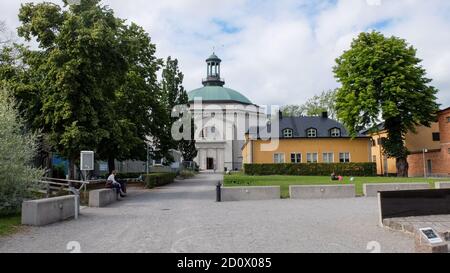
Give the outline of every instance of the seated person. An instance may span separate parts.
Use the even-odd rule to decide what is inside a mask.
[[[338,176],[335,176],[337,175],[333,172],[331,175],[331,179],[332,181],[336,181],[339,180]]]
[[[105,185],[109,188],[112,188],[116,190],[117,194],[121,195],[119,196],[121,197],[125,197],[126,195],[125,183],[119,183],[121,182],[116,181],[115,176],[117,174],[116,170],[113,170],[107,180],[107,184]]]

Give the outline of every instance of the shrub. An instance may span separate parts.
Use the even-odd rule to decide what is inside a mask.
[[[179,175],[181,175],[179,176],[185,179],[188,179],[193,177],[197,174],[195,172],[188,170],[182,170]]]
[[[169,184],[174,182],[176,175],[175,173],[154,173],[150,174],[147,174],[143,175],[145,184],[147,188],[153,188]]]
[[[118,173],[117,176],[118,179],[135,179],[139,178],[142,174],[143,173]]]
[[[37,180],[44,175],[42,171],[31,166],[32,161],[37,149],[37,135],[26,131],[24,123],[20,118],[17,110],[15,101],[4,90],[0,89],[0,216],[12,214],[19,212],[23,200],[33,197],[30,188],[34,185],[33,181]]]
[[[376,176],[376,163],[332,163],[328,164],[316,163],[308,163],[306,164],[244,164],[244,171],[246,175],[279,175],[324,176],[330,176],[333,172],[337,175],[346,176]]]
[[[120,173],[120,172],[116,175],[116,179],[135,179],[139,178],[142,174],[143,173]],[[110,174],[107,174],[99,176],[99,178],[103,179],[107,179],[109,175]]]

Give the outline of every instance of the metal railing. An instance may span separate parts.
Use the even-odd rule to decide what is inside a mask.
[[[80,208],[80,192],[87,192],[87,186],[95,181],[84,181],[64,179],[60,179],[44,177],[39,180],[35,182],[45,185],[45,190],[38,190],[38,192],[46,194],[46,198],[50,197],[52,192],[59,192],[63,191],[71,193],[75,196],[75,219],[78,219]],[[81,185],[78,187],[76,186]]]

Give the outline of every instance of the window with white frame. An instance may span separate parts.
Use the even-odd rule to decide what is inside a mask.
[[[350,153],[344,152],[346,153],[340,153],[339,157],[340,163],[350,163]]]
[[[302,154],[300,153],[291,153],[291,163],[296,164],[298,164],[302,162]]]
[[[341,130],[338,128],[334,128],[330,130],[330,136],[333,137],[341,137]]]
[[[293,136],[293,130],[291,129],[285,129],[283,132],[284,139],[285,138],[292,138]]]
[[[285,161],[284,154],[282,153],[277,153],[275,154],[274,155],[274,163],[276,164],[280,164],[285,163]]]
[[[316,138],[317,136],[317,129],[313,128],[311,128],[307,130],[307,137],[310,138]]]
[[[332,153],[323,153],[323,163],[334,163],[334,154]]]
[[[318,163],[318,153],[307,153],[307,163]]]

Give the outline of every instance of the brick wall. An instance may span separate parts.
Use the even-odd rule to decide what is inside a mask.
[[[440,159],[441,157],[441,150],[437,151],[430,151],[425,154],[425,160],[426,164],[425,165],[427,169],[427,175],[430,176],[432,175],[437,176],[443,176],[448,174],[445,170],[445,166]],[[424,177],[424,166],[423,153],[415,153],[408,156],[409,170],[409,177]],[[432,170],[431,174],[429,173],[427,161],[431,159]]]
[[[441,142],[441,150],[432,150],[425,154],[425,163],[427,170],[427,175],[442,176],[450,176],[450,123],[448,119],[450,116],[450,108],[440,112],[439,115],[439,127]],[[414,177],[424,176],[424,166],[423,153],[413,153],[408,157],[409,169],[409,176]],[[432,170],[432,174],[428,173],[428,160],[431,160]]]

